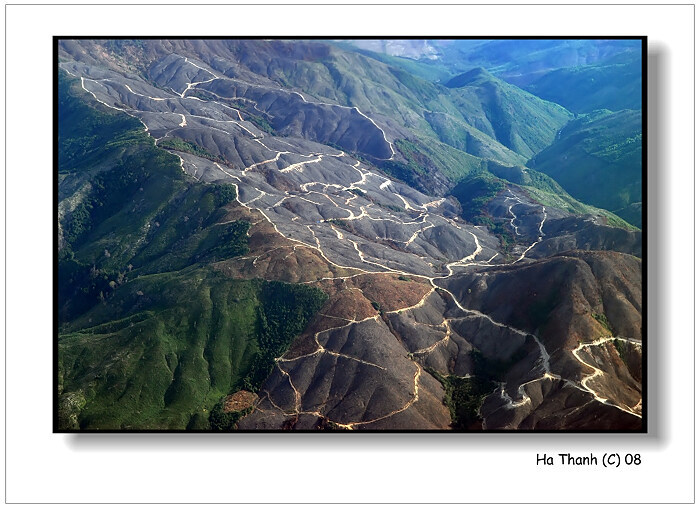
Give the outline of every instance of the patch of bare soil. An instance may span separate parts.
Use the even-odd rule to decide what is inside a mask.
[[[306,282],[326,277],[346,276],[358,273],[359,270],[338,267],[325,260],[317,249],[287,239],[278,233],[273,226],[260,212],[240,206],[231,205],[229,212],[221,221],[222,223],[235,220],[244,220],[251,223],[248,235],[249,253],[244,256],[223,261],[215,264],[215,268],[231,277],[240,278],[260,278],[268,280],[277,280],[293,283]]]
[[[254,403],[258,400],[258,396],[254,393],[242,390],[228,396],[224,399],[223,408],[223,413],[236,412],[240,412],[252,407]]]

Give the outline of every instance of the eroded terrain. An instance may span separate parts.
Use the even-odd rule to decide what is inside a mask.
[[[182,172],[202,183],[228,183],[236,188],[238,203],[220,223],[248,220],[248,254],[217,262],[214,269],[234,278],[276,280],[312,285],[330,297],[306,329],[279,358],[239,426],[243,429],[448,429],[453,422],[440,377],[484,378],[490,383],[478,413],[482,429],[578,429],[639,428],[641,419],[641,235],[609,226],[597,215],[578,215],[537,202],[517,185],[509,185],[488,203],[488,214],[507,223],[517,240],[507,251],[489,228],[464,222],[455,198],[429,196],[377,170],[373,163],[400,157],[394,145],[404,132],[396,120],[348,106],[322,101],[299,90],[290,90],[227,59],[206,63],[189,54],[172,53],[151,63],[147,79],[87,54],[76,44],[63,47],[60,67],[79,81],[86,93],[106,107],[137,117],[157,145],[180,157]],[[251,120],[250,111],[275,127]]]

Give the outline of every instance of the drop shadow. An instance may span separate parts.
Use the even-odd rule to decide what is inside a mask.
[[[661,164],[666,158],[668,142],[668,117],[665,93],[668,88],[668,48],[661,44],[650,41],[648,55],[648,122],[647,137],[648,155],[646,209],[647,261],[647,339],[645,344],[647,361],[647,412],[648,434],[597,433],[448,433],[293,433],[233,433],[227,434],[147,433],[69,434],[63,436],[68,447],[76,452],[130,452],[146,450],[160,452],[257,452],[278,454],[282,451],[324,453],[364,453],[381,449],[388,452],[405,453],[423,452],[462,453],[468,450],[476,452],[510,452],[516,444],[519,450],[543,450],[565,445],[568,451],[590,451],[593,445],[616,444],[633,445],[640,450],[665,444],[669,441],[668,377],[669,365],[665,364],[668,359],[660,340],[668,326],[669,307],[668,254],[664,246],[670,244],[668,228],[663,226],[668,220],[668,210],[671,203],[666,180],[662,177]]]
[[[668,357],[661,342],[663,330],[668,328],[668,323],[670,292],[669,294],[668,252],[665,246],[671,244],[668,229],[668,210],[671,206],[668,183],[662,172],[662,161],[667,160],[668,132],[667,93],[668,87],[668,48],[657,42],[650,42],[648,54],[648,120],[647,139],[648,155],[646,209],[647,217],[646,231],[647,251],[647,333],[645,347],[647,362],[647,407],[648,435],[660,443],[668,442],[668,417],[670,413],[667,376],[671,369],[666,362]]]

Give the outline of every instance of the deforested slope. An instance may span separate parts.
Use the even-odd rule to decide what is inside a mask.
[[[60,194],[59,309],[59,429],[209,429],[209,415],[222,398],[243,388],[256,389],[269,372],[275,357],[283,352],[327,298],[323,292],[311,287],[258,280],[234,280],[212,267],[216,262],[239,257],[248,251],[248,220],[225,220],[225,216],[236,208],[237,191],[232,185],[200,184],[186,179],[177,157],[155,146],[140,122],[123,113],[108,111],[91,100],[75,81],[62,75],[59,87]]]

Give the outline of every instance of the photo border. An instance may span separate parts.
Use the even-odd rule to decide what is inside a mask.
[[[349,432],[327,431],[308,429],[289,430],[277,429],[238,429],[230,431],[172,429],[59,429],[58,407],[58,331],[59,327],[58,306],[58,190],[59,184],[58,161],[58,109],[59,41],[64,40],[258,40],[268,39],[284,41],[381,40],[636,40],[641,41],[642,147],[642,260],[642,309],[641,313],[642,363],[642,425],[640,429],[482,429],[475,430],[463,429],[364,429],[357,432],[361,434],[453,434],[608,434],[648,434],[648,277],[648,66],[648,36],[606,36],[596,35],[572,36],[568,35],[536,36],[471,35],[467,36],[393,36],[368,35],[356,36],[235,36],[104,36],[78,36],[54,35],[52,42],[53,66],[53,281],[53,417],[52,433],[57,434],[226,434],[234,433],[246,434],[336,434]]]

